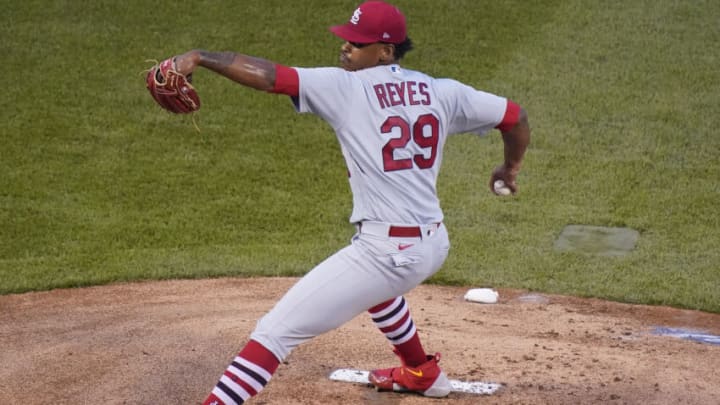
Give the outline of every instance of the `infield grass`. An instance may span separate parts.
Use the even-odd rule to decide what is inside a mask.
[[[245,89],[207,71],[198,71],[194,78],[204,104],[198,116],[199,134],[188,117],[170,116],[155,106],[144,88],[142,71],[150,66],[145,59],[160,59],[194,48],[238,51],[298,66],[335,66],[340,43],[326,29],[349,18],[356,1],[199,1],[179,8],[176,2],[116,2],[41,1],[12,2],[4,7],[1,26],[5,84],[0,100],[3,127],[0,151],[0,294],[143,279],[299,275],[347,243],[354,229],[346,222],[351,208],[346,173],[338,145],[328,126],[315,117],[295,114],[287,98]],[[396,1],[406,13],[415,48],[402,64],[437,76],[450,77],[515,100],[529,111],[534,137],[520,178],[521,194],[508,200],[492,196],[484,185],[493,167],[501,161],[501,142],[497,131],[483,139],[463,134],[448,140],[439,188],[453,247],[447,265],[429,282],[476,286],[509,287],[638,303],[660,304],[720,312],[720,141],[717,134],[720,99],[720,3],[712,1],[491,1]],[[637,248],[625,257],[611,258],[553,251],[553,243],[566,224],[631,227],[641,233]]]

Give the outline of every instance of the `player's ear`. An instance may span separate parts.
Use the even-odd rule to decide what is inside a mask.
[[[380,61],[386,63],[395,61],[395,45],[393,44],[388,43],[384,43],[380,51]]]

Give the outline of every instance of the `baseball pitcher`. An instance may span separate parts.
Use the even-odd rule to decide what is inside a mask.
[[[201,66],[243,85],[259,90],[289,96],[297,112],[317,114],[335,130],[348,171],[354,206],[350,218],[357,231],[350,244],[317,265],[295,284],[257,324],[246,345],[229,365],[204,403],[237,405],[260,393],[280,364],[299,344],[341,326],[366,310],[401,360],[398,367],[372,370],[369,381],[380,390],[410,391],[431,397],[444,397],[452,390],[447,376],[439,367],[440,354],[426,354],[403,295],[439,270],[447,257],[450,244],[436,190],[436,183],[447,135],[470,132],[482,135],[496,128],[500,131],[504,144],[504,161],[493,170],[488,179],[489,190],[499,194],[492,184],[501,180],[513,195],[517,192],[516,179],[531,135],[526,114],[523,108],[505,98],[478,90],[452,79],[440,79],[403,67],[398,63],[413,46],[407,34],[405,17],[398,8],[381,1],[367,1],[356,8],[346,23],[329,29],[342,40],[338,67],[305,68],[288,66],[237,53],[193,50],[162,62],[165,69],[148,73],[148,89],[163,89],[162,95],[152,94],[166,108],[179,105],[176,112],[187,112],[199,108],[199,100],[185,78]],[[179,75],[183,88],[172,89],[165,85],[164,75]],[[166,98],[184,97],[179,104]]]

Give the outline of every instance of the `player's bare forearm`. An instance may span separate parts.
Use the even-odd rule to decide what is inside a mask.
[[[518,189],[516,182],[516,178],[520,170],[525,153],[530,141],[530,129],[527,114],[525,110],[521,108],[518,122],[509,130],[501,132],[504,145],[504,160],[503,164],[498,166],[494,169],[490,179],[489,186],[491,190],[495,190],[495,182],[501,179],[504,186],[508,187],[511,193],[515,194]],[[499,191],[494,191],[497,195]]]
[[[504,166],[515,175],[520,169],[525,153],[530,141],[530,136],[531,132],[526,111],[521,108],[519,119],[516,125],[510,131],[502,132],[502,137],[504,144]]]
[[[201,66],[215,72],[243,85],[259,90],[268,91],[272,89],[275,83],[275,63],[264,59],[232,52],[211,52],[203,50],[194,50],[176,57],[176,61],[177,67],[180,72],[186,74],[193,71],[196,66]]]

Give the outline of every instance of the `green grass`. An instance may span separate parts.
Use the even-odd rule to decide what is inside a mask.
[[[194,75],[202,100],[198,134],[189,118],[168,115],[155,106],[144,88],[142,71],[150,66],[145,59],[161,59],[192,48],[234,50],[298,66],[335,65],[340,44],[326,29],[348,18],[357,2],[273,1],[202,1],[180,7],[174,2],[109,2],[31,1],[6,4],[1,28],[5,83],[0,101],[3,129],[0,148],[0,294],[143,279],[300,275],[347,242],[353,231],[347,220],[351,208],[344,164],[330,127],[315,117],[295,114],[287,99],[245,89],[205,70]],[[520,179],[521,193],[512,199],[494,198],[484,187],[490,172],[500,161],[502,145],[497,132],[483,139],[463,134],[448,140],[439,188],[454,249],[445,267],[429,282],[519,288],[640,303],[660,304],[720,312],[720,140],[714,132],[719,126],[720,3],[709,1],[491,1],[397,1],[406,14],[415,47],[402,64],[440,77],[451,77],[515,100],[528,109],[534,135]],[[632,227],[642,233],[636,250],[624,257],[606,258],[553,251],[553,242],[567,224]]]

